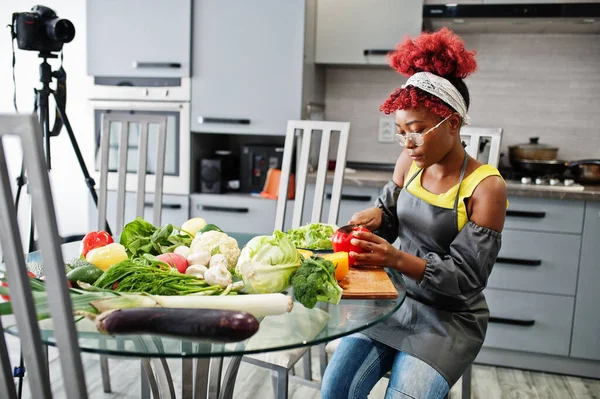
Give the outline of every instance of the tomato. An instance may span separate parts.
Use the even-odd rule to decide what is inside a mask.
[[[356,231],[371,232],[364,227],[360,226],[343,226],[334,233],[332,237],[332,247],[335,252],[347,252],[348,254],[351,252],[361,253],[365,251],[360,247],[350,244],[353,237],[353,232]],[[350,268],[354,263],[354,258],[350,256],[348,258]]]
[[[105,246],[114,242],[112,236],[105,231],[97,231],[86,234],[82,241],[82,256],[85,257],[89,251],[93,250],[93,249]]]
[[[6,301],[10,301],[10,297],[7,295],[0,295],[1,298]],[[2,281],[0,281],[0,286],[2,286],[8,288],[8,284],[6,282]],[[28,271],[27,273],[29,277],[36,278],[35,274],[31,273],[33,272]]]

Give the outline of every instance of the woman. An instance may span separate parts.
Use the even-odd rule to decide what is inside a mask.
[[[393,92],[380,108],[386,114],[395,113],[399,144],[405,147],[397,161],[392,180],[385,186],[376,206],[354,215],[349,223],[363,225],[375,233],[355,233],[354,243],[367,250],[364,254],[352,253],[357,265],[386,266],[396,285],[404,278],[407,289],[407,299],[395,314],[366,331],[342,339],[325,372],[322,387],[322,398],[365,398],[379,379],[392,370],[385,398],[443,398],[476,357],[484,340],[489,314],[483,291],[501,245],[501,237],[506,211],[506,186],[497,169],[489,165],[483,165],[466,153],[459,134],[461,126],[468,123],[469,94],[463,79],[476,69],[475,52],[466,51],[460,38],[445,28],[439,31],[403,41],[390,56],[391,67],[409,77],[405,85]],[[400,238],[400,249],[390,244]]]

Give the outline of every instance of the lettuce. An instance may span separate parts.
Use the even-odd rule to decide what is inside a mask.
[[[289,230],[286,234],[286,236],[296,248],[301,248],[315,250],[331,250],[332,248],[331,238],[337,229],[337,226],[323,223],[311,223]]]
[[[300,256],[294,245],[288,240],[283,232],[276,230],[272,236],[257,236],[249,241],[242,250],[236,266],[236,274],[242,278],[247,292],[251,294],[280,293],[291,286],[291,278],[300,266]]]

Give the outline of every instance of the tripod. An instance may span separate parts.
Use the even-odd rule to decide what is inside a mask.
[[[66,129],[78,162],[87,186],[97,208],[98,206],[98,198],[95,188],[95,181],[90,175],[87,168],[66,113],[66,98],[59,98],[56,92],[50,88],[50,84],[53,78],[59,79],[62,74],[58,71],[52,71],[52,67],[47,61],[48,58],[58,58],[57,55],[50,53],[39,53],[38,57],[43,60],[39,67],[40,79],[42,85],[42,89],[34,89],[36,94],[35,105],[43,134],[45,154],[48,172],[51,170],[51,162],[50,137],[58,135],[60,131],[60,128],[51,132],[50,123],[49,96],[53,95],[55,100],[58,117]],[[24,164],[22,161],[20,174],[17,178],[17,190],[15,200],[15,207],[17,211],[21,193],[23,186],[27,184],[27,180],[25,176]],[[25,374],[22,351],[21,350],[20,365],[15,370],[14,377],[19,377],[18,396],[21,399],[22,393],[23,378]],[[30,223],[28,252],[33,252],[36,248],[34,240],[34,234],[35,226],[32,209],[30,212]],[[107,221],[105,225],[107,233],[112,235],[110,228]],[[83,238],[78,236],[76,238]]]

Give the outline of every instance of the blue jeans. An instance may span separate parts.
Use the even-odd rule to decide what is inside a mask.
[[[417,399],[443,399],[450,389],[449,385],[442,375],[426,363],[406,353],[398,351],[381,343],[375,341],[363,334],[357,333],[342,339],[339,345],[326,369],[323,379],[321,391],[322,399],[353,399],[366,398],[374,386],[387,372],[391,370],[391,375],[384,399],[412,398]]]

